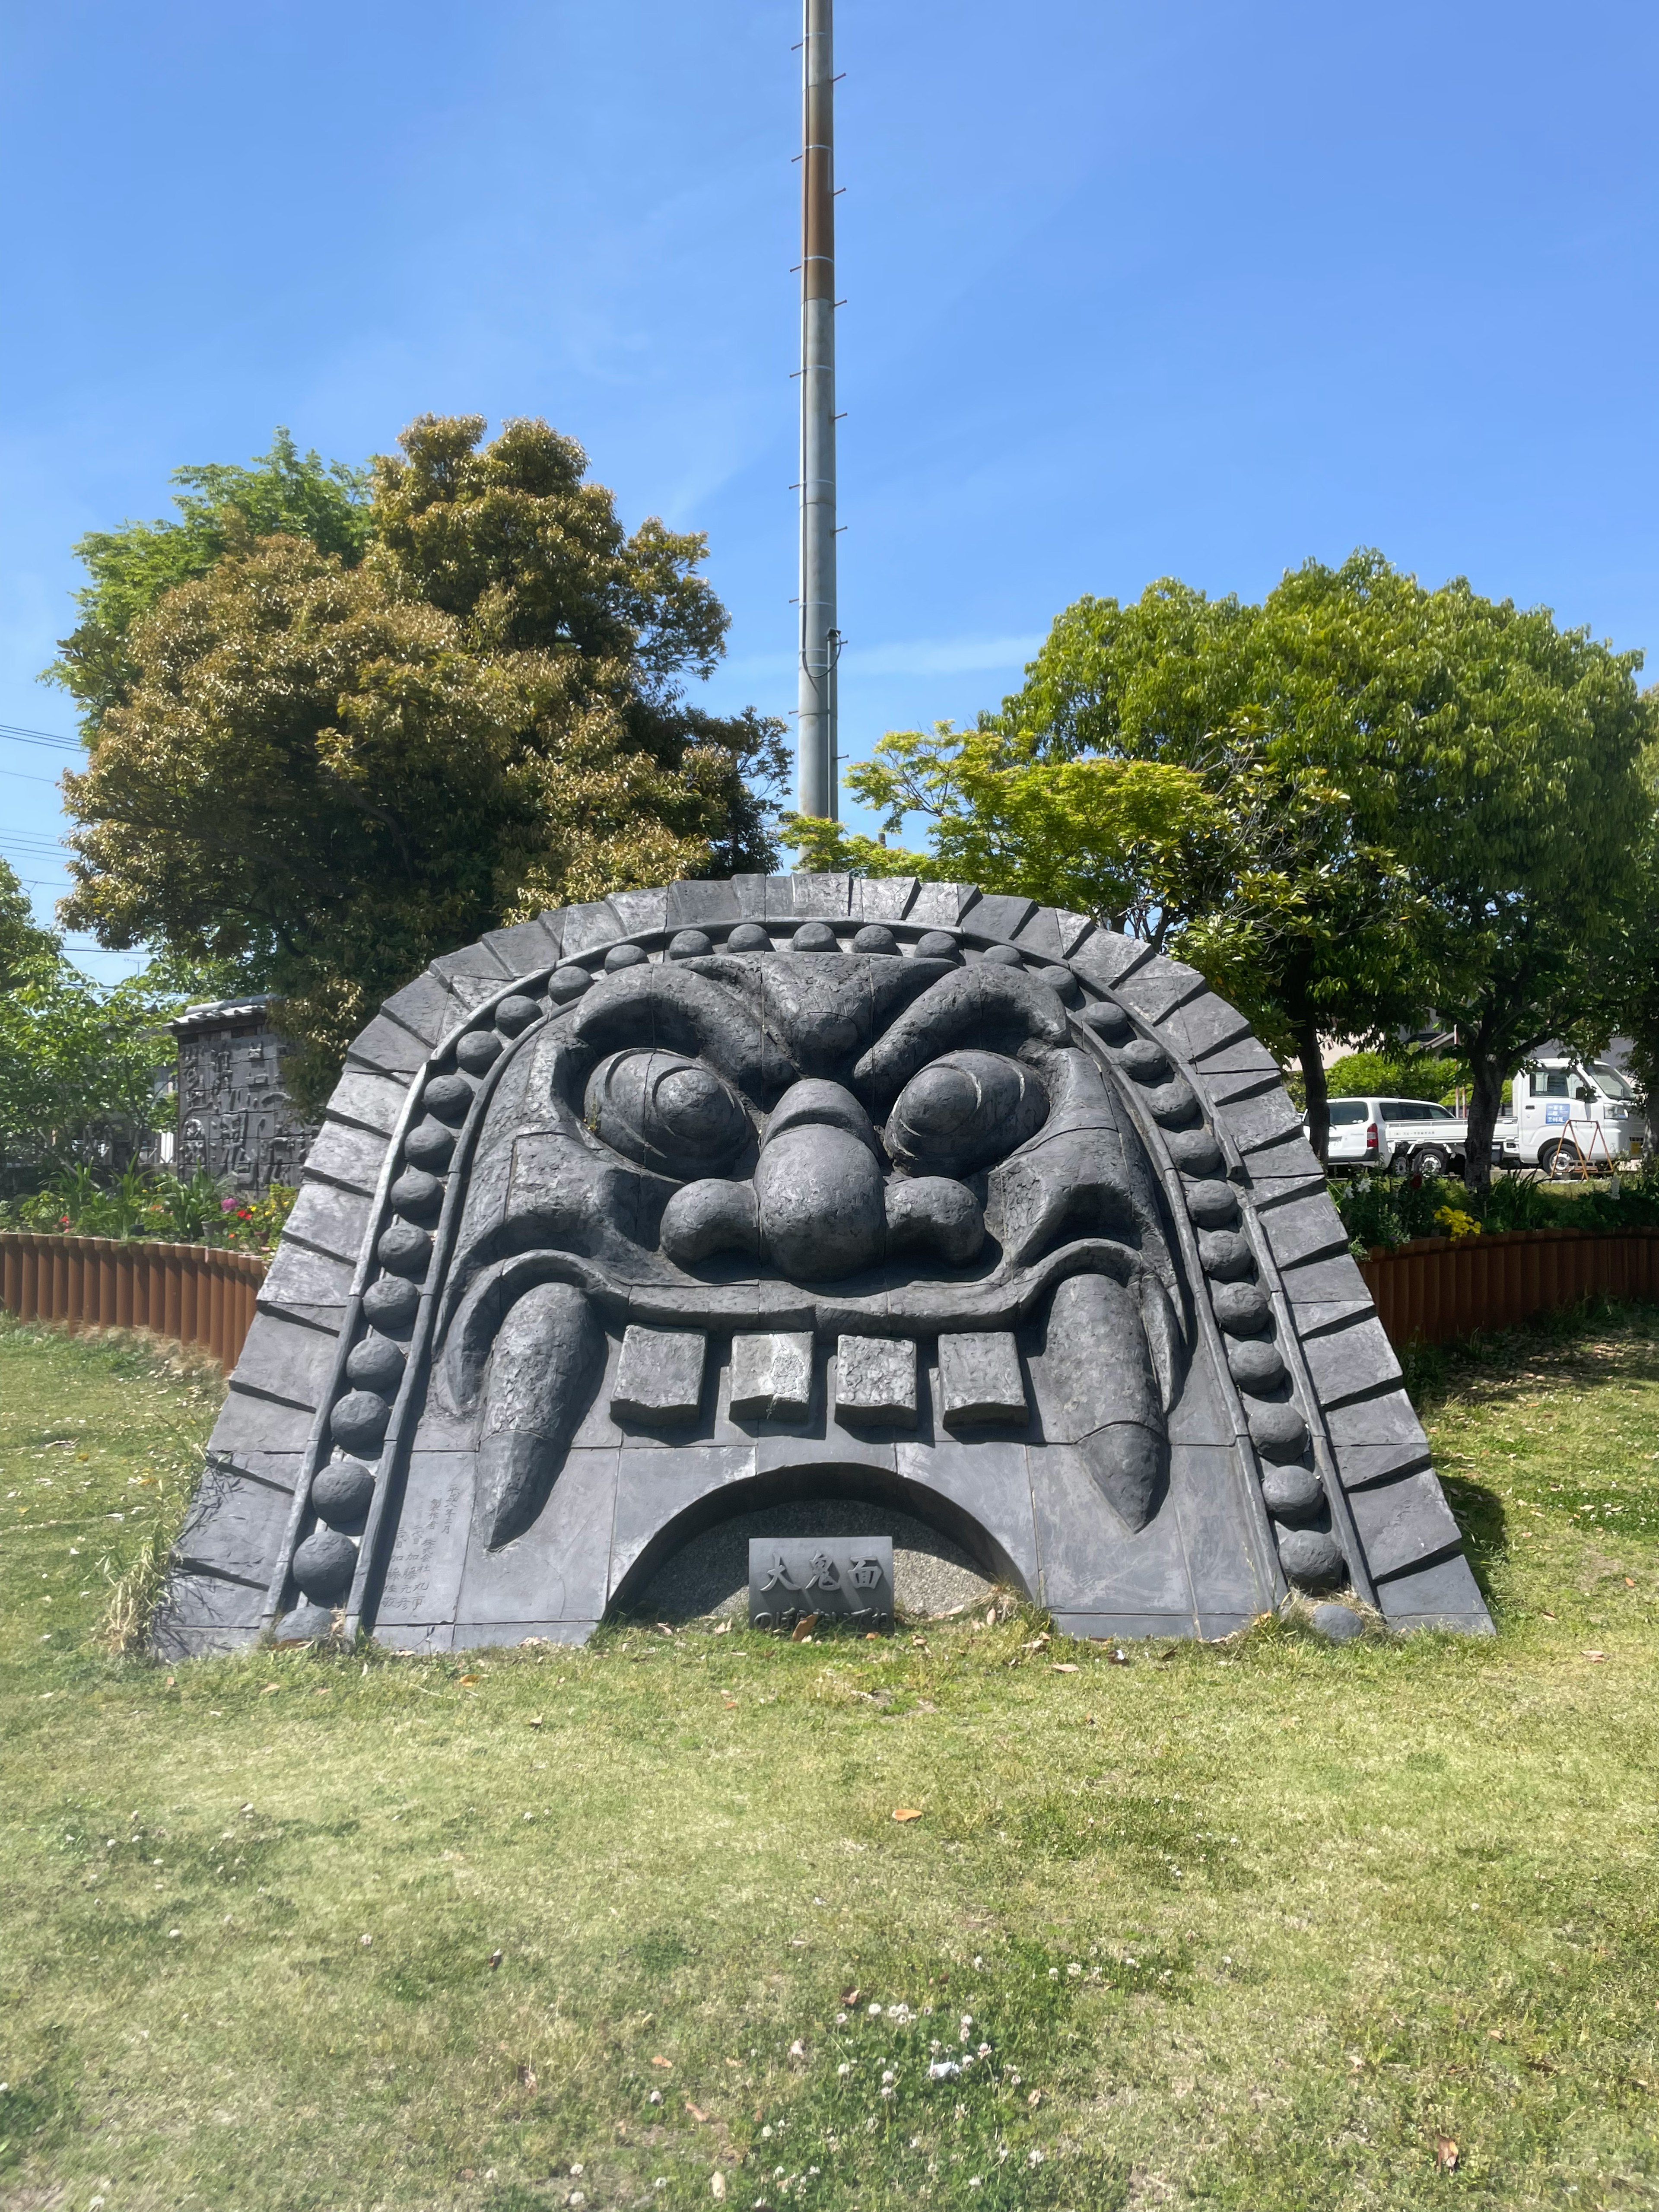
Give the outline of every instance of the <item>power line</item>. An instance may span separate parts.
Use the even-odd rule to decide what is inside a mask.
[[[77,752],[82,750],[80,740],[65,738],[58,734],[45,732],[24,726],[0,723],[0,736],[17,741],[70,752]]]
[[[55,788],[58,780],[50,777],[36,775],[7,768],[0,768],[0,774],[18,780],[29,781]]]

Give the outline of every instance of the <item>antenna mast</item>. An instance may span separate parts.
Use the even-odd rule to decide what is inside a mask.
[[[834,171],[832,0],[804,0],[799,653],[798,714],[798,805],[803,815],[835,820],[838,814],[836,664],[842,640],[836,624]]]

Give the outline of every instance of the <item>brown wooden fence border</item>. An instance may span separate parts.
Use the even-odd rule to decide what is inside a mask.
[[[1540,1313],[1571,1305],[1590,1295],[1659,1300],[1659,1228],[1611,1231],[1553,1228],[1480,1236],[1460,1240],[1436,1237],[1373,1251],[1359,1265],[1388,1336],[1397,1347],[1413,1342],[1438,1343],[1476,1331],[1513,1327]]]
[[[12,1231],[0,1233],[0,1307],[24,1319],[60,1322],[73,1331],[88,1328],[141,1328],[207,1351],[228,1373],[238,1359],[254,1316],[256,1300],[269,1264],[266,1255],[160,1242]]]
[[[1659,1228],[1619,1231],[1546,1229],[1462,1239],[1431,1238],[1371,1253],[1359,1267],[1391,1342],[1440,1342],[1480,1329],[1504,1328],[1593,1295],[1659,1300]],[[15,1231],[0,1233],[0,1307],[20,1316],[83,1328],[133,1327],[204,1349],[229,1372],[239,1358],[268,1265],[266,1256],[159,1241],[131,1241]]]

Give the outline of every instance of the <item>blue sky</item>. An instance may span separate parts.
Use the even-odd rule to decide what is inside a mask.
[[[842,0],[837,13],[841,284],[842,757],[860,757],[882,732],[996,703],[1060,607],[1085,592],[1133,596],[1158,574],[1256,597],[1289,565],[1373,544],[1431,583],[1455,573],[1631,647],[1657,643],[1655,241],[1659,147],[1650,115],[1659,20],[1650,5],[1447,0],[1377,9],[1030,0],[1021,8]],[[173,467],[262,452],[278,422],[330,457],[363,458],[422,410],[542,415],[581,441],[631,523],[650,512],[710,533],[712,578],[733,613],[731,651],[709,703],[793,706],[798,84],[793,0],[476,0],[465,9],[416,0],[6,3],[0,106],[9,339],[0,367],[0,723],[70,732],[69,700],[33,681],[68,623],[79,532],[166,511]],[[50,751],[0,738],[0,845],[49,904],[59,821]]]

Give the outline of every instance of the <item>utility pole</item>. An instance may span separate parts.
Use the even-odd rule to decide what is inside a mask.
[[[833,819],[838,817],[836,666],[841,642],[836,611],[834,179],[832,0],[804,0],[799,648],[798,716],[798,805],[803,815]]]

